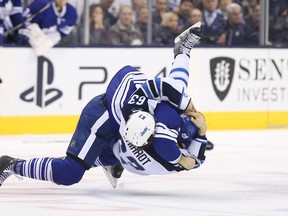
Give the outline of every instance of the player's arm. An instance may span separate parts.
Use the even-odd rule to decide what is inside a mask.
[[[173,107],[164,102],[165,103],[160,103],[157,107],[155,111],[156,124],[155,133],[153,139],[153,144],[152,142],[153,147],[159,156],[170,163],[176,166],[180,164],[184,168],[188,170],[194,167],[197,162],[191,157],[187,157],[183,155],[177,144],[178,142],[177,137],[178,139],[178,131],[181,124],[181,119],[178,114]]]
[[[34,14],[35,14],[48,4],[51,4],[53,0],[35,0],[25,9],[23,14],[26,19],[30,17]]]
[[[15,26],[23,22],[24,20],[23,13],[22,0],[13,0],[12,3],[13,4],[12,9],[10,13],[10,18],[13,25],[14,26]]]
[[[146,98],[155,100],[159,102],[162,101],[166,101],[168,102],[175,107],[182,111],[189,110],[193,111],[195,108],[192,102],[191,97],[188,93],[186,88],[182,85],[179,85],[179,83],[177,80],[167,77],[169,78],[157,78],[149,80],[142,84],[141,87],[134,92],[133,95],[145,96]]]
[[[198,129],[196,134],[195,135],[188,144],[184,144],[186,145],[186,149],[181,149],[182,155],[183,155],[179,163],[185,168],[191,169],[194,168],[198,168],[205,160],[205,154],[207,142],[206,133],[207,129],[207,125],[205,119],[205,117],[199,112],[194,112],[190,113],[190,120],[196,125]],[[196,162],[195,164],[193,163]]]

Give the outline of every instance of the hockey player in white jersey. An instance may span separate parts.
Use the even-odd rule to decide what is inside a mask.
[[[74,184],[80,181],[86,170],[96,166],[110,166],[119,164],[120,157],[116,158],[112,150],[118,140],[119,127],[122,122],[127,123],[129,118],[137,111],[141,110],[148,111],[153,114],[157,105],[161,101],[165,101],[170,104],[178,115],[178,117],[185,111],[189,113],[195,111],[191,98],[187,93],[187,86],[189,74],[189,54],[192,47],[200,38],[200,26],[194,26],[174,47],[175,58],[172,70],[168,78],[159,78],[148,80],[143,73],[132,67],[128,66],[121,69],[114,77],[111,81],[105,94],[97,96],[90,101],[82,111],[77,127],[73,135],[64,158],[35,158],[28,160],[15,159],[8,156],[2,156],[0,159],[0,186],[10,175],[14,174],[41,180],[50,181],[62,185],[69,185]],[[161,124],[158,131],[163,128],[167,136],[157,140],[166,143],[169,139],[173,140],[164,149],[164,151],[157,151],[157,147],[155,149],[157,154],[167,162],[177,166],[181,168],[181,170],[190,169],[199,164],[198,155],[182,155],[176,145],[177,135],[173,134],[175,129],[167,127]],[[157,136],[161,136],[161,132],[157,134],[157,128],[153,142],[155,142]],[[152,135],[154,131],[148,131]],[[170,155],[169,151],[170,147],[172,150]],[[160,142],[158,147],[162,148]],[[120,128],[120,133],[124,132]],[[116,146],[113,150],[117,150]]]

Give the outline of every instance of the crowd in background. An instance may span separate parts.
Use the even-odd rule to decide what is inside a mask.
[[[90,0],[89,29],[89,46],[95,46],[120,45],[129,46],[146,45],[165,46],[169,46],[173,45],[174,38],[184,30],[198,21],[202,22],[203,28],[203,35],[200,44],[204,46],[259,46],[259,30],[261,6],[258,0],[114,0]],[[269,39],[268,44],[272,46],[288,46],[288,0],[269,0]],[[71,46],[83,45],[84,19],[84,0],[68,0],[69,4],[75,7],[78,13],[78,21],[71,34],[61,40],[59,44]],[[147,25],[149,17],[149,12],[148,1],[153,1],[151,41],[147,41]]]
[[[201,21],[203,25],[203,37],[200,43],[204,46],[255,46],[259,45],[259,34],[260,14],[261,8],[259,0],[153,0],[152,23],[152,40],[150,45],[161,45],[168,46],[172,45],[175,37],[181,32],[196,22]],[[148,8],[148,0],[90,0],[91,4],[90,9],[90,29],[89,44],[94,46],[107,44],[118,45],[147,45],[147,25],[149,13]],[[268,44],[275,46],[288,46],[288,0],[270,0],[269,11],[269,39]],[[75,44],[80,43],[81,31],[78,26],[78,40],[69,40]],[[81,16],[78,24],[81,26]]]

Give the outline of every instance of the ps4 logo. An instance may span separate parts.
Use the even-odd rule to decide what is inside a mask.
[[[53,65],[50,60],[42,56],[38,58],[38,63],[36,85],[29,88],[23,92],[20,96],[21,99],[26,102],[35,102],[37,106],[41,107],[45,107],[49,105],[61,97],[64,94],[60,90],[52,87],[48,88],[45,87],[47,86],[51,86],[53,82],[54,78],[54,72]],[[46,78],[45,74],[47,74]]]

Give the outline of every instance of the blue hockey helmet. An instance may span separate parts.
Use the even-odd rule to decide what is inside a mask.
[[[182,122],[181,123],[180,131],[178,135],[178,141],[184,144],[189,145],[192,140],[198,132],[199,128],[191,121],[191,117],[186,115],[187,114],[182,114],[181,117]]]

